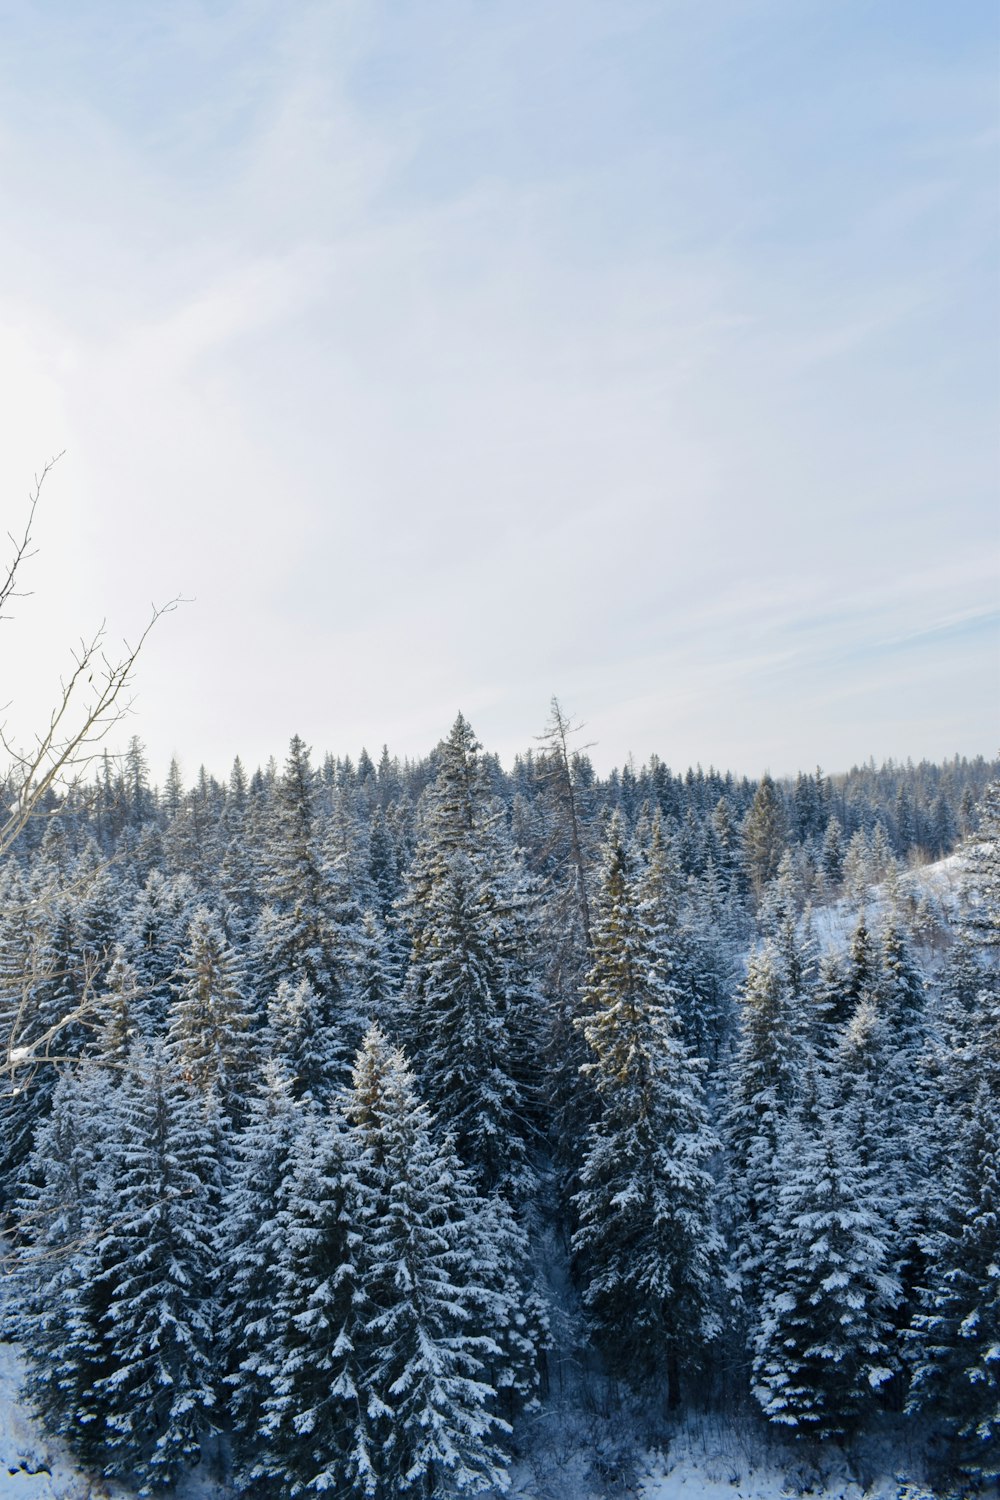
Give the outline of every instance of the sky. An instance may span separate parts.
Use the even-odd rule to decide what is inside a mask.
[[[837,0],[595,0],[144,1],[0,0],[0,516],[16,530],[37,470],[65,449],[45,483],[25,590],[0,632],[7,728],[24,743],[45,716],[75,641],[106,619],[110,650],[140,634],[152,604],[186,601],[158,623],[140,658],[134,709],[120,736],[140,735],[158,780],[175,754],[189,782],[200,764],[224,777],[236,753],[252,768],[300,734],[316,753],[424,756],[461,712],[506,764],[544,731],[552,695],[582,724],[599,770],[657,754],[675,769],[699,762],[751,775],[1000,750],[1000,90],[1000,14],[991,0]]]

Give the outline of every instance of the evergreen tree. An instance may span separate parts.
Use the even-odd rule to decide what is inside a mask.
[[[785,973],[774,945],[769,941],[751,957],[741,994],[740,1035],[734,1060],[726,1129],[729,1157],[727,1194],[736,1267],[750,1306],[756,1303],[760,1277],[766,1261],[770,1219],[776,1203],[780,1174],[778,1155],[786,1125],[799,1096],[804,1064],[801,1033],[792,1010]]]
[[[167,1053],[180,1073],[200,1092],[214,1091],[230,1119],[239,1122],[245,1114],[256,1071],[256,1061],[250,1019],[244,996],[240,963],[215,914],[203,905],[196,910],[188,930],[187,944],[180,958],[174,999],[168,1019]]]
[[[254,943],[254,968],[257,991],[262,998],[272,995],[284,979],[296,984],[306,978],[318,998],[323,1024],[337,1044],[341,1066],[345,1071],[360,1034],[360,1024],[344,958],[347,946],[337,912],[343,894],[323,847],[323,826],[317,810],[318,787],[306,745],[296,736],[292,739],[283,775],[276,782],[266,865],[260,878],[265,904],[257,921]]]
[[[759,899],[768,883],[776,874],[787,840],[787,819],[783,798],[769,774],[765,773],[743,823],[742,834],[743,855],[755,896]]]
[[[639,886],[630,868],[617,821],[611,827],[593,934],[593,963],[583,992],[581,1026],[591,1055],[583,1071],[597,1094],[597,1118],[590,1130],[575,1200],[578,1224],[572,1243],[584,1302],[596,1336],[613,1368],[637,1382],[654,1375],[666,1378],[669,1403],[678,1403],[681,1364],[697,1365],[699,1352],[719,1331],[714,1305],[721,1267],[721,1243],[713,1221],[713,1180],[706,1166],[716,1148],[702,1102],[702,1063],[691,1058],[680,1039],[674,992],[666,976],[668,954],[656,916],[657,903],[650,882]]]
[[[402,997],[403,1035],[412,1050],[427,1102],[454,1134],[461,1156],[487,1192],[500,1187],[515,1200],[525,1195],[531,1182],[528,1161],[529,1107],[524,1090],[537,1048],[538,992],[527,964],[526,885],[505,845],[499,811],[488,795],[477,742],[461,715],[440,753],[437,777],[427,793],[423,835],[415,855],[405,912],[413,950]]]
[[[190,877],[184,873],[167,878],[158,870],[152,870],[124,921],[122,940],[137,975],[143,1003],[142,1028],[152,1033],[163,1029],[170,1004],[174,997],[173,987],[186,944],[189,926],[197,906],[196,892]]]
[[[829,887],[834,890],[838,887],[843,877],[843,863],[844,859],[843,842],[843,832],[840,822],[835,816],[831,816],[826,826],[820,860],[820,866],[824,877]]]
[[[233,1174],[225,1192],[222,1225],[225,1271],[220,1297],[221,1363],[230,1392],[228,1404],[239,1478],[247,1482],[257,1460],[261,1424],[275,1369],[274,1354],[279,1334],[275,1293],[279,1264],[286,1240],[285,1212],[293,1178],[292,1164],[304,1117],[303,1107],[293,1099],[287,1079],[272,1062],[265,1067],[260,1089],[251,1100],[247,1124],[235,1140]]]
[[[1000,1169],[1000,1111],[995,1090],[984,1083],[960,1126],[960,1133],[945,1170],[945,1188],[938,1207],[937,1221],[926,1238],[927,1278],[913,1326],[914,1361],[909,1410],[932,1416],[945,1441],[945,1459],[949,1469],[982,1484],[1000,1479]]]
[[[8,1310],[9,1327],[29,1354],[31,1369],[26,1394],[48,1430],[66,1439],[85,1463],[98,1467],[106,1455],[103,1410],[96,1387],[112,1371],[104,1326],[108,1302],[107,1290],[98,1278],[97,1246],[102,1227],[97,1211],[99,1181],[108,1128],[108,1076],[91,1062],[63,1072],[55,1089],[51,1113],[38,1129],[28,1177],[29,1186],[19,1208],[20,1229],[27,1239],[17,1266],[13,1309]]]
[[[980,944],[991,949],[1000,946],[1000,777],[987,785],[978,807],[978,826],[967,847],[967,865],[963,883],[964,925]]]
[[[507,1484],[504,1445],[507,1424],[495,1414],[495,1391],[485,1378],[489,1363],[503,1356],[492,1329],[507,1325],[511,1313],[505,1293],[491,1285],[494,1256],[479,1245],[489,1223],[469,1178],[447,1140],[439,1140],[429,1113],[416,1097],[413,1077],[402,1053],[390,1048],[377,1025],[368,1031],[356,1063],[348,1112],[357,1132],[358,1225],[363,1249],[362,1286],[372,1310],[365,1324],[370,1455],[374,1471],[371,1492],[378,1497],[476,1493]],[[480,1275],[483,1260],[490,1275]]]
[[[203,1441],[214,1420],[215,1394],[212,1352],[215,1326],[214,1222],[217,1212],[213,1132],[203,1104],[172,1071],[161,1047],[135,1049],[115,1098],[115,1112],[98,1206],[102,1231],[95,1247],[95,1283],[107,1300],[102,1346],[111,1371],[94,1383],[94,1396],[104,1424],[105,1473],[138,1478],[141,1495],[174,1485],[186,1466],[199,1460]]]
[[[269,1378],[269,1392],[263,1401],[262,1450],[250,1472],[251,1478],[265,1482],[265,1493],[295,1496],[323,1493],[377,1495],[377,1475],[369,1449],[369,1398],[363,1365],[367,1352],[363,1330],[368,1309],[357,1266],[360,1240],[356,1202],[355,1145],[342,1118],[333,1111],[323,1118],[311,1113],[303,1119],[290,1159],[290,1181],[282,1186],[282,1205],[274,1219],[280,1236],[273,1278],[274,1300],[267,1319],[273,1333],[252,1363]]]
[[[332,1031],[324,1015],[325,1009],[308,979],[303,977],[296,983],[282,981],[268,1007],[264,1046],[267,1055],[287,1081],[294,1099],[308,1098],[319,1104],[329,1101],[338,1087],[342,1069],[339,1039]]]
[[[771,1421],[819,1439],[840,1438],[854,1429],[870,1410],[876,1391],[894,1375],[892,1312],[900,1291],[890,1265],[892,1230],[880,1210],[878,1177],[861,1166],[834,1110],[823,1100],[812,1119],[805,1110],[786,1130],[778,1158],[776,1203],[769,1221],[752,1346],[754,1394]]]
[[[139,1034],[140,1019],[143,1013],[142,999],[135,967],[129,961],[123,944],[117,943],[114,947],[103,994],[97,999],[96,1014],[98,1027],[93,1044],[94,1051],[105,1067],[124,1068],[131,1049]]]

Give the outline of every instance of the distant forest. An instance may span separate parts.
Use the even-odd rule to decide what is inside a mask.
[[[44,797],[0,861],[0,1005],[6,1063],[0,1082],[0,1201],[7,1249],[3,1322],[31,1358],[30,1402],[86,1468],[156,1492],[203,1459],[241,1496],[431,1497],[499,1490],[558,1386],[623,1405],[660,1431],[692,1407],[738,1414],[810,1443],[851,1443],[875,1429],[920,1448],[929,1473],[961,1494],[1000,1475],[1000,762],[964,758],[754,781],[700,768],[678,774],[658,758],[599,777],[557,702],[544,736],[505,770],[462,716],[425,760],[315,757],[297,736],[282,763],[185,784],[177,764],[155,789],[139,740],[88,783]],[[959,849],[956,902],[919,871]]]

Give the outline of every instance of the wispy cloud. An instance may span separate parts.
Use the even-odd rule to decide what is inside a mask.
[[[59,600],[40,636],[52,656],[80,616],[108,613],[128,628],[151,596],[196,595],[151,661],[138,727],[162,761],[172,748],[214,764],[279,748],[292,728],[342,750],[383,739],[418,754],[464,704],[482,736],[508,754],[536,728],[555,689],[598,728],[603,763],[633,751],[754,766],[780,742],[783,764],[935,750],[961,730],[965,749],[989,749],[997,719],[982,685],[996,631],[995,285],[982,248],[995,240],[996,108],[976,19],[940,30],[930,15],[891,37],[877,19],[775,1],[748,18],[740,6],[440,6],[432,29],[418,6],[156,6],[127,14],[94,4],[49,17],[25,5],[0,71],[0,185],[13,208],[0,224],[0,387],[8,424],[0,475],[12,497],[52,448],[71,448],[54,490],[45,562]],[[40,74],[25,63],[40,45],[47,55]]]

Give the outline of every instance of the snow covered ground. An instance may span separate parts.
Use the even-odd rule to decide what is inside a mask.
[[[931,1491],[899,1475],[888,1475],[863,1486],[845,1474],[837,1477],[835,1461],[825,1480],[807,1468],[797,1470],[794,1461],[782,1470],[766,1462],[754,1463],[741,1455],[725,1458],[714,1457],[702,1442],[680,1441],[666,1458],[652,1460],[635,1493],[642,1500],[784,1500],[808,1494],[814,1500],[938,1500]]]
[[[13,1346],[0,1343],[0,1500],[93,1500],[113,1492],[88,1486],[68,1460],[42,1434],[18,1401],[18,1391],[24,1376],[23,1360]]]
[[[507,1500],[787,1500],[808,1496],[812,1500],[945,1500],[921,1482],[918,1456],[914,1451],[912,1469],[900,1464],[900,1441],[888,1444],[875,1438],[859,1463],[869,1476],[861,1480],[835,1445],[809,1456],[791,1440],[783,1445],[754,1420],[741,1427],[724,1419],[695,1415],[672,1437],[666,1450],[642,1451],[624,1417],[617,1420],[586,1415],[571,1404],[560,1411],[558,1402],[540,1417],[537,1445],[529,1458],[515,1466]],[[887,1448],[896,1453],[895,1466],[884,1458]]]
[[[957,915],[961,878],[966,856],[958,852],[944,859],[901,872],[898,878],[898,897],[917,906],[926,897],[941,921],[950,924]],[[829,950],[841,952],[848,948],[858,919],[858,903],[842,899],[827,905],[813,907],[811,912],[812,926],[821,953]],[[883,885],[874,885],[869,888],[869,897],[865,906],[869,925],[876,924],[890,902],[889,892]]]
[[[25,1360],[15,1345],[0,1342],[0,1500],[133,1500],[135,1492],[107,1480],[88,1478],[81,1473],[61,1443],[46,1436],[19,1399],[19,1391],[25,1376]],[[208,1477],[196,1471],[177,1493],[177,1500],[224,1500],[225,1492]]]
[[[626,1474],[603,1479],[594,1471],[595,1424],[585,1424],[578,1412],[563,1426],[561,1442],[546,1442],[533,1463],[517,1466],[508,1500],[684,1500],[786,1500],[808,1494],[812,1500],[936,1500],[932,1492],[895,1475],[864,1487],[848,1479],[822,1481],[814,1471],[792,1467],[780,1471],[753,1453],[754,1444],[714,1425],[696,1425],[673,1441],[668,1455],[647,1455]],[[44,1436],[17,1397],[24,1374],[24,1359],[13,1345],[0,1343],[0,1500],[133,1500],[134,1492],[108,1481],[87,1479],[75,1466],[61,1444]],[[198,1471],[177,1491],[177,1500],[225,1500],[227,1491]]]

